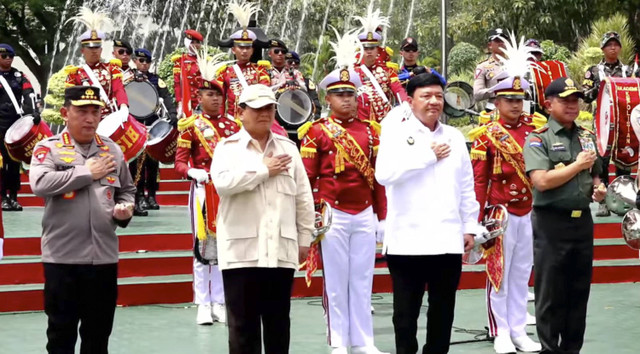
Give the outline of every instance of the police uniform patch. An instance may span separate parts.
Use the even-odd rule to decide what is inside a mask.
[[[33,155],[36,159],[38,162],[43,163],[47,155],[50,151],[50,149],[49,148],[45,146],[42,146],[35,150],[35,151]]]
[[[64,162],[68,163],[72,163],[77,158],[71,157],[60,157],[60,161],[61,160]]]

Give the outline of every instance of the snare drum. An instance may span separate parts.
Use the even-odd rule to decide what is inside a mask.
[[[130,114],[139,120],[143,121],[148,118],[156,114],[160,106],[158,93],[154,86],[149,81],[132,81],[125,86],[125,91],[126,91],[129,103],[129,110]]]
[[[33,124],[34,117],[30,115],[26,115],[14,122],[6,132],[4,142],[10,157],[15,161],[30,164],[31,158],[35,145],[40,141],[53,135],[48,126],[42,119],[38,125]]]
[[[599,93],[597,101],[596,122],[595,126],[598,146],[598,150],[601,156],[611,156],[611,160],[619,167],[631,167],[636,165],[638,160],[638,138],[634,132],[631,122],[631,115],[634,108],[640,104],[640,79],[633,78],[606,77],[600,84]]]
[[[174,163],[177,146],[177,140],[179,136],[178,130],[174,128],[171,124],[164,120],[158,120],[149,127],[149,139],[147,143],[146,150],[149,156],[155,160],[167,164]]]
[[[287,90],[280,94],[278,98],[277,115],[284,128],[296,130],[301,125],[308,121],[313,111],[313,105],[311,99],[303,90],[297,89],[295,90]]]
[[[444,96],[445,102],[444,113],[451,117],[461,117],[467,114],[467,110],[474,106],[475,102],[473,96],[473,87],[467,83],[462,81],[456,81],[448,84],[444,91]]]
[[[535,100],[540,108],[544,107],[545,96],[544,92],[551,82],[559,78],[568,76],[566,67],[564,63],[557,60],[550,60],[548,61],[544,61],[536,62],[537,66],[532,66],[531,71],[532,69],[533,85],[534,87],[533,92]]]
[[[121,123],[120,119],[116,113],[112,113],[104,118],[99,124],[96,133],[99,135],[108,137],[121,147],[125,158],[127,162],[133,161],[139,154],[143,152],[147,142],[147,131],[145,126],[130,115],[125,123]]]

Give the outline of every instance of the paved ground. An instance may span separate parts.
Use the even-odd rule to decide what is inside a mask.
[[[225,325],[199,326],[195,324],[195,308],[185,305],[164,305],[118,308],[110,348],[111,354],[153,353],[223,354],[227,352],[227,331]],[[601,354],[606,353],[627,354],[638,353],[638,339],[640,335],[640,286],[636,284],[593,285],[587,321],[588,325],[585,345],[581,354]],[[467,290],[458,292],[454,335],[451,353],[493,354],[491,343],[484,341],[472,342],[485,337],[485,311],[483,290]],[[16,353],[27,354],[44,352],[45,342],[46,317],[43,312],[14,314],[0,314],[0,353]],[[292,354],[317,353],[328,353],[322,310],[318,297],[292,300]],[[393,329],[391,319],[391,293],[373,297],[376,310],[374,317],[376,343],[381,350],[394,351]],[[422,346],[425,335],[425,314],[419,320],[420,325],[419,338]],[[535,333],[535,327],[528,327],[530,333]]]

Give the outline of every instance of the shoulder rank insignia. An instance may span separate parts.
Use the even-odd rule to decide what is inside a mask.
[[[68,163],[72,163],[77,158],[73,157],[60,157],[60,161],[61,160],[64,162]]]
[[[542,127],[535,130],[534,129],[534,133],[541,133],[545,132],[549,129],[548,125],[546,125]]]
[[[116,180],[115,177],[109,176],[107,176],[106,179],[109,184],[113,184],[115,181]]]

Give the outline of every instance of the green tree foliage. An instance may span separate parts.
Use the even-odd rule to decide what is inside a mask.
[[[543,61],[550,60],[558,60],[567,63],[571,57],[571,53],[568,48],[560,45],[555,44],[555,42],[551,40],[545,40],[540,43],[541,47],[544,52],[542,59]]]
[[[64,103],[65,82],[67,75],[64,69],[62,69],[52,75],[48,81],[49,94],[44,99],[47,106],[43,111],[41,115],[46,122],[56,124],[63,125],[64,122],[60,113],[60,109]]]
[[[482,53],[476,46],[465,42],[459,42],[450,51],[448,59],[448,74],[453,75],[460,74],[466,72],[473,72],[475,67],[477,64]]]

